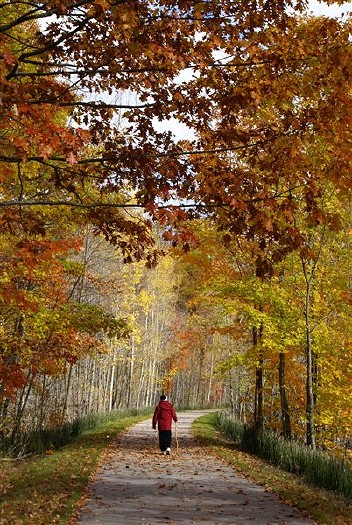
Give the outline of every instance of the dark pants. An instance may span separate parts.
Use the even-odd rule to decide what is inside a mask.
[[[159,445],[160,449],[163,453],[167,448],[171,448],[172,431],[170,430],[159,430]]]

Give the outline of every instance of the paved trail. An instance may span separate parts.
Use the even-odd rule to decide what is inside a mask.
[[[188,412],[179,414],[178,432],[179,450],[174,446],[171,456],[160,456],[157,444],[157,435],[151,428],[151,420],[139,423],[126,432],[104,459],[104,464],[89,490],[88,500],[82,510],[78,523],[82,525],[193,525],[245,525],[249,524],[274,525],[308,525],[313,523],[300,515],[298,511],[283,503],[275,496],[245,479],[225,463],[209,454],[193,440],[190,431],[191,422],[203,412]]]

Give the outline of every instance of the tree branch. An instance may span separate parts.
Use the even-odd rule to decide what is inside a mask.
[[[140,208],[144,209],[145,205],[140,204],[122,203],[123,204],[100,202],[102,203],[88,203],[64,201],[44,201],[14,200],[15,199],[7,201],[0,201],[0,207],[25,206],[62,206],[84,208]],[[160,205],[155,207],[155,209],[186,208],[210,208],[229,207],[229,204],[200,204],[202,203],[185,204],[179,203],[181,204]]]
[[[58,14],[58,8],[56,7],[45,11],[45,5],[41,8],[37,8],[33,9],[22,15],[15,20],[12,21],[7,24],[0,26],[0,33],[7,31],[20,24],[32,20],[41,19],[53,16],[53,15]],[[91,0],[81,0],[71,4],[67,6],[67,9],[74,9],[82,6],[86,4],[91,3]]]
[[[222,148],[217,148],[206,150],[198,150],[174,151],[162,153],[134,153],[133,151],[123,150],[119,153],[126,155],[128,155],[132,158],[152,158],[175,157],[198,155],[204,155],[222,153],[241,150],[254,147],[269,142],[269,139],[266,140],[234,147]],[[96,163],[96,164],[108,162],[114,162],[119,161],[119,156],[107,156],[101,157],[87,159],[77,160],[76,165],[83,165]],[[8,157],[0,154],[0,162],[19,163],[17,162],[24,160],[19,157]],[[34,156],[28,156],[25,161],[41,162],[40,163],[46,164],[44,157]],[[67,159],[63,157],[49,157],[49,160],[66,163]]]
[[[102,101],[94,102],[84,101],[62,102],[54,100],[26,100],[26,104],[36,105],[43,104],[55,104],[61,107],[73,107],[78,106],[95,108],[102,109],[106,108],[121,109],[141,109],[155,106],[155,103],[149,103],[138,105],[136,105],[105,103]],[[61,95],[59,93],[58,97]]]

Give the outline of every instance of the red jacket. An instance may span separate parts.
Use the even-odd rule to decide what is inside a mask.
[[[158,423],[158,430],[172,430],[172,420],[177,422],[178,418],[172,404],[169,401],[163,400],[158,403],[155,410],[152,421],[152,426],[154,430]]]

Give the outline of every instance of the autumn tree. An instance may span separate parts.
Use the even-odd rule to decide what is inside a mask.
[[[177,309],[178,321],[173,331],[174,341],[173,345],[174,351],[170,358],[170,381],[173,398],[183,406],[220,406],[230,402],[233,412],[243,415],[244,393],[248,386],[246,373],[242,374],[234,366],[223,367],[225,362],[234,361],[239,357],[238,365],[249,344],[249,334],[242,330],[241,324],[235,324],[235,314],[225,302],[225,297],[221,290],[230,269],[228,261],[230,255],[225,247],[221,245],[221,237],[216,233],[214,225],[206,221],[193,221],[190,227],[198,244],[185,253],[176,248],[174,254],[177,263],[176,268],[181,280]],[[233,270],[233,278],[236,270]]]
[[[258,257],[258,272],[263,275],[270,275],[270,265],[304,243],[304,236],[294,221],[295,213],[303,201],[308,222],[324,223],[333,228],[338,225],[338,217],[333,211],[320,208],[321,181],[329,181],[341,192],[350,192],[350,159],[349,152],[351,111],[350,78],[350,26],[331,19],[292,19],[284,31],[273,25],[258,33],[256,42],[249,38],[244,38],[240,50],[234,41],[220,67],[216,68],[207,77],[207,69],[191,82],[194,93],[201,94],[206,112],[199,125],[200,149],[215,151],[204,163],[204,155],[192,156],[190,160],[195,174],[194,201],[213,209],[212,214],[220,227],[233,236],[245,234],[248,239],[256,239],[262,255]],[[211,92],[215,105],[205,104]],[[191,88],[188,82],[184,89],[185,94]],[[198,116],[189,118],[190,126]],[[194,114],[189,106],[187,115]]]
[[[296,14],[306,6],[304,1],[271,2],[263,5],[253,2],[197,3],[191,2],[81,2],[64,5],[58,1],[29,5],[21,2],[4,4],[1,30],[3,54],[2,82],[6,153],[1,157],[6,166],[46,165],[49,180],[64,190],[64,203],[89,207],[90,218],[111,242],[118,243],[127,253],[129,246],[135,258],[141,257],[143,246],[151,242],[149,222],[131,223],[114,208],[131,206],[130,194],[122,192],[127,179],[136,205],[144,207],[156,218],[165,217],[172,223],[175,216],[175,198],[188,199],[218,220],[220,226],[232,233],[245,232],[248,237],[257,236],[265,254],[258,258],[258,271],[264,274],[270,271],[271,259],[278,259],[301,243],[302,237],[292,222],[298,199],[305,199],[308,216],[322,216],[327,222],[336,220],[317,208],[317,177],[333,181],[342,191],[349,188],[349,126],[343,125],[350,120],[350,59],[349,24],[330,19],[299,19]],[[175,144],[170,133],[156,133],[154,122],[171,118],[189,126],[197,136],[193,142]],[[68,111],[71,127],[53,122],[53,109]],[[21,206],[32,204],[34,199],[24,199],[25,181],[22,175],[22,181]],[[89,196],[84,189],[88,179],[98,192]],[[59,203],[59,198],[46,195],[45,203]],[[17,32],[39,22],[34,32]],[[179,74],[187,70],[191,74],[182,83]],[[133,94],[136,103],[127,103],[126,93]],[[156,209],[163,203],[168,206],[168,213]],[[29,131],[18,138],[19,127]],[[110,196],[118,193],[117,201],[111,203]],[[124,122],[123,130],[118,128],[116,121]],[[38,194],[33,203],[43,202]],[[127,244],[122,234],[130,233]],[[94,43],[88,36],[95,33]],[[88,141],[93,148],[85,148]]]
[[[263,244],[276,241],[275,258],[300,243],[300,235],[292,225],[295,203],[294,192],[301,188],[310,214],[315,210],[315,173],[334,179],[333,172],[339,170],[339,187],[348,187],[347,128],[340,123],[349,119],[349,26],[329,19],[299,21],[294,10],[304,9],[305,1],[271,2],[262,6],[254,2],[198,3],[182,1],[150,4],[146,2],[81,2],[64,5],[56,1],[43,4],[7,3],[2,8],[4,21],[1,27],[3,55],[2,82],[6,154],[1,157],[6,166],[36,164],[47,165],[49,180],[64,190],[61,199],[46,193],[45,204],[69,201],[70,206],[89,206],[90,217],[112,242],[120,243],[124,250],[129,246],[119,233],[128,231],[134,257],[141,257],[141,246],[152,242],[148,233],[149,223],[132,224],[113,208],[131,205],[130,194],[122,191],[127,179],[133,192],[134,202],[160,218],[159,203],[170,199],[167,219],[172,222],[175,214],[174,197],[187,198],[209,211],[219,210],[218,217],[236,232],[248,229],[247,235],[260,235]],[[195,142],[174,144],[171,133],[156,133],[153,122],[171,118],[188,125],[196,134]],[[325,165],[315,165],[309,159],[318,142],[329,157]],[[58,125],[52,120],[53,108],[68,111],[72,126]],[[26,200],[21,193],[21,205],[43,202],[42,195]],[[98,191],[89,197],[83,189],[88,179]],[[263,273],[270,262],[270,255],[257,263]],[[192,78],[180,83],[179,73],[189,70]],[[286,158],[302,168],[291,171]],[[35,26],[35,32],[21,31],[29,25]],[[18,128],[29,130],[18,138]],[[110,196],[119,193],[117,201],[111,203]],[[326,123],[335,131],[330,138]],[[122,120],[125,128],[119,129],[116,123]],[[88,142],[94,146],[93,150],[83,146]],[[141,242],[135,243],[134,231]]]
[[[301,272],[301,280],[296,272],[295,285],[300,292],[300,300],[304,318],[304,345],[306,357],[306,365],[307,443],[314,448],[317,432],[326,439],[334,426],[337,409],[332,391],[339,392],[338,396],[343,406],[340,417],[340,433],[345,435],[350,423],[345,417],[349,405],[350,389],[347,384],[350,380],[349,367],[346,363],[346,352],[350,346],[349,330],[345,328],[350,318],[349,245],[350,204],[348,199],[333,191],[328,184],[322,191],[321,205],[327,210],[339,211],[342,220],[343,228],[338,232],[334,232],[324,224],[310,226],[307,232],[306,243],[299,256],[299,265]],[[336,381],[331,378],[330,366],[335,367]],[[341,365],[344,370],[342,377],[339,372]],[[345,385],[340,388],[341,380]],[[325,394],[330,391],[330,396]]]
[[[17,112],[16,122],[30,123],[39,114],[34,134],[39,145],[32,144],[30,152],[25,139],[18,143],[16,152],[11,150],[16,134],[7,137],[9,152],[1,159],[8,164],[26,161],[48,165],[50,176],[71,195],[71,203],[102,204],[109,194],[120,191],[126,178],[136,193],[136,203],[152,211],[159,202],[176,196],[187,197],[201,180],[190,168],[189,161],[198,150],[210,156],[209,165],[215,162],[213,155],[223,150],[252,150],[252,142],[261,142],[259,128],[253,137],[239,130],[247,124],[236,122],[237,137],[228,144],[216,130],[216,149],[214,153],[214,129],[208,135],[205,131],[211,122],[224,120],[219,111],[225,114],[230,100],[234,101],[225,126],[234,128],[230,113],[241,115],[241,106],[254,110],[260,96],[261,86],[275,80],[275,67],[280,75],[280,57],[291,52],[288,46],[283,47],[283,41],[295,25],[295,18],[287,13],[289,8],[303,9],[305,2],[273,2],[263,6],[246,2],[227,2],[220,6],[216,3],[172,2],[150,4],[146,2],[82,2],[65,5],[55,1],[29,6],[24,1],[3,5],[4,21],[1,27],[3,47],[3,102],[8,111],[8,121]],[[189,125],[201,139],[185,148],[174,144],[169,133],[156,133],[153,122],[171,117]],[[54,114],[53,109],[69,108],[70,119],[75,125],[68,138],[66,127],[44,126],[46,116]],[[100,189],[100,199],[89,199],[82,191],[82,183],[90,178]],[[41,21],[34,34],[17,42],[16,35],[21,27]],[[179,83],[179,73],[188,69],[195,80]],[[235,94],[229,95],[234,86],[246,85],[246,92],[236,99]],[[125,125],[122,131],[116,125],[121,110]],[[292,57],[293,68],[304,59],[303,54]],[[87,141],[96,147],[93,151],[82,148]],[[127,92],[135,95],[135,103],[128,103]],[[201,204],[207,204],[205,184]],[[273,67],[272,77],[260,78]],[[129,200],[127,196],[118,204],[128,206]],[[275,135],[266,137],[265,142],[271,143]],[[222,58],[214,59],[215,51],[220,52]],[[227,81],[227,91],[219,89]],[[93,32],[96,36],[93,43],[89,37]]]
[[[324,18],[292,19],[285,28],[274,26],[258,32],[256,41],[248,37],[243,39],[240,46],[233,40],[233,50],[226,46],[221,65],[210,73],[206,66],[200,75],[180,86],[181,94],[185,94],[185,105],[193,99],[189,95],[190,85],[203,101],[204,112],[202,116],[189,106],[186,113],[189,125],[198,126],[200,153],[189,158],[195,178],[190,178],[195,205],[207,210],[220,230],[225,232],[225,244],[244,237],[253,244],[257,277],[264,280],[274,277],[276,265],[291,252],[299,251],[305,261],[306,283],[310,286],[307,257],[311,228],[325,227],[326,231],[338,231],[342,224],[343,208],[326,206],[322,196],[328,187],[333,188],[342,197],[350,194],[350,157],[349,153],[351,112],[350,81],[350,60],[346,59],[350,52],[350,23]],[[258,325],[253,326],[253,341],[258,348],[257,389],[257,418],[260,426],[262,418],[262,393],[263,387],[261,346],[260,341],[264,335],[259,314]],[[312,350],[307,352],[307,414],[311,433],[313,426]],[[306,307],[309,334],[309,301]],[[281,372],[284,366],[284,353],[281,353]],[[206,103],[210,98],[217,101],[213,106]],[[311,341],[307,334],[307,348],[311,348]],[[314,439],[308,436],[308,441],[314,448]],[[207,151],[207,162],[203,161]]]
[[[134,201],[124,182],[120,184],[118,191],[112,191],[110,169],[104,170],[105,175],[101,177],[100,165],[110,161],[101,159],[88,167],[82,155],[97,157],[102,155],[104,139],[102,130],[106,121],[105,133],[119,141],[120,132],[106,129],[111,126],[112,110],[105,104],[92,105],[93,115],[81,114],[79,108],[85,108],[81,92],[88,87],[73,78],[78,71],[67,64],[69,73],[61,70],[54,65],[59,58],[53,55],[53,49],[61,47],[62,59],[65,63],[70,61],[69,50],[66,44],[74,41],[73,35],[87,24],[80,22],[75,30],[68,29],[84,7],[85,2],[68,6],[68,19],[64,14],[67,9],[60,4],[33,5],[31,9],[26,2],[10,2],[1,6],[2,24],[0,28],[1,62],[1,162],[3,187],[1,194],[1,210],[4,223],[10,222],[21,213],[22,227],[26,227],[26,219],[31,222],[29,226],[40,234],[45,234],[45,224],[36,217],[37,206],[76,207],[76,220],[94,225],[97,232],[103,232],[109,241],[120,246],[127,260],[132,255],[139,260],[143,256],[143,248],[152,246],[151,223],[145,218],[133,219],[120,208],[121,203],[125,203],[127,208],[133,206]],[[38,24],[48,17],[54,17],[56,12],[57,22]],[[95,17],[93,12],[86,14],[93,24]],[[146,257],[152,261],[156,254],[146,253]],[[60,37],[57,33],[60,24],[63,33]],[[102,204],[97,214],[96,204]]]
[[[286,437],[307,436],[307,444],[334,447],[346,443],[350,425],[350,374],[348,360],[350,338],[347,326],[350,322],[349,249],[349,208],[347,199],[338,200],[331,190],[325,187],[323,207],[339,213],[343,219],[343,228],[340,233],[332,231],[324,225],[307,228],[307,244],[301,252],[294,252],[274,267],[274,275],[266,281],[256,276],[256,256],[255,243],[250,243],[243,237],[223,247],[221,237],[210,230],[208,220],[204,225],[205,230],[197,229],[199,240],[197,248],[182,256],[187,291],[184,295],[188,317],[195,320],[193,333],[186,316],[178,333],[179,362],[183,365],[173,379],[179,390],[186,373],[200,381],[201,376],[196,375],[197,363],[201,362],[203,326],[215,341],[214,382],[221,380],[225,389],[222,401],[230,405],[237,416],[247,422],[256,421],[256,370],[258,366],[258,350],[262,356],[263,383],[262,387],[264,427],[278,430]],[[262,326],[261,339],[254,346],[251,335],[253,327]],[[304,219],[304,214],[296,214],[297,223]],[[312,392],[307,392],[308,381]],[[207,367],[203,361],[203,374]],[[312,414],[308,413],[311,402]],[[312,357],[306,358],[308,350]]]

